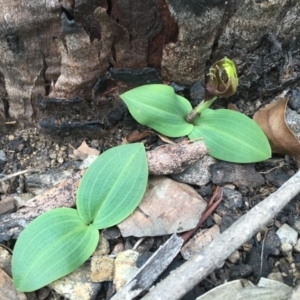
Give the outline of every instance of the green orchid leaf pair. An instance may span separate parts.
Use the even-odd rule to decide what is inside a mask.
[[[112,148],[99,156],[88,169],[81,180],[77,193],[76,200],[77,209],[65,208],[58,208],[45,213],[30,223],[20,235],[15,245],[12,260],[12,271],[14,284],[19,291],[26,292],[34,291],[75,270],[92,255],[99,241],[99,230],[117,224],[130,215],[140,202],[146,189],[148,177],[148,166],[144,146],[140,143]]]
[[[239,163],[250,163],[265,160],[271,156],[271,151],[269,143],[264,133],[256,123],[245,115],[234,111],[223,109],[214,110],[207,108],[190,123],[186,121],[187,115],[191,112],[192,108],[188,100],[183,97],[176,95],[172,87],[159,84],[151,84],[138,87],[122,94],[121,97],[126,104],[132,116],[140,123],[150,127],[162,134],[172,137],[180,137],[186,135],[191,139],[202,138],[210,151],[210,155],[221,160]]]

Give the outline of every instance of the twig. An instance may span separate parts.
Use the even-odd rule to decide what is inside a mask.
[[[259,229],[263,227],[283,209],[285,205],[295,197],[300,191],[300,171],[299,171],[276,191],[249,211],[224,232],[210,243],[207,247],[203,248],[201,252],[194,256],[180,267],[173,272],[164,280],[151,289],[147,295],[143,297],[143,300],[148,300],[152,299],[159,300],[170,300],[181,299],[185,294],[217,268],[221,267],[226,259],[238,248],[244,243],[248,241]]]
[[[212,213],[220,203],[222,201],[223,193],[223,188],[218,186],[214,193],[212,197],[209,202],[205,212],[204,213],[201,217],[199,222],[195,228],[183,234],[181,237],[184,241],[185,244],[188,240],[198,229],[204,222]]]
[[[0,178],[0,182],[2,182],[10,179],[23,174],[30,172],[36,172],[39,170],[33,169],[27,169],[29,170],[25,170],[14,173],[6,176],[2,178]]]

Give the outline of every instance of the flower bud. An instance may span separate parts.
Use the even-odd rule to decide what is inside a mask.
[[[238,79],[235,64],[234,62],[226,57],[221,60],[215,62],[209,70],[209,79],[206,85],[206,90],[205,101],[209,100],[214,96],[225,97],[229,97],[235,94],[238,84]]]

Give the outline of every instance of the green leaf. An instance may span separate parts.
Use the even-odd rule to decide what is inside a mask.
[[[128,107],[131,114],[139,123],[150,127],[162,134],[172,137],[180,137],[189,134],[193,128],[192,124],[186,122],[185,118],[192,109],[191,105],[188,100],[183,97],[176,95],[172,87],[160,84],[151,84],[138,87],[131,90],[120,95]]]
[[[85,173],[80,183],[76,197],[76,201],[78,212],[81,218],[88,224],[92,223],[92,226],[98,229],[106,228],[119,223],[131,214],[138,205],[142,198],[146,188],[148,176],[148,170],[146,154],[143,144],[139,143],[135,143],[116,147],[109,150],[100,155],[92,164]]]
[[[200,114],[200,116],[194,120],[195,127],[188,136],[191,139],[203,138],[206,145],[210,151],[210,155],[221,160],[238,163],[248,163],[261,161],[267,159],[271,156],[271,151],[269,143],[265,135],[261,129],[252,119],[241,113],[225,109],[219,109],[215,110],[207,109]]]
[[[78,268],[94,251],[99,240],[99,234],[98,230],[85,224],[80,218],[76,210],[68,208],[59,208],[47,212],[38,217],[29,224],[20,235],[15,245],[12,260],[12,270],[14,285],[19,291],[28,292],[36,290],[68,274]]]

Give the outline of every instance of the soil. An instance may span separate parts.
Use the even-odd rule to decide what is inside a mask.
[[[44,182],[39,181],[43,174],[51,172],[59,175],[57,180],[61,179],[60,174],[64,171],[76,172],[82,161],[74,155],[74,150],[85,140],[88,145],[102,152],[109,148],[120,144],[133,129],[146,130],[133,120],[125,109],[121,108],[116,114],[121,113],[120,119],[110,123],[102,132],[100,137],[91,138],[92,134],[84,134],[76,132],[65,134],[47,134],[38,127],[22,128],[14,128],[14,125],[7,125],[0,137],[0,165],[0,178],[19,171],[33,169],[34,172],[14,177],[7,181],[0,182],[0,194],[2,199],[10,195],[19,194],[21,198],[29,194],[35,195],[40,189],[45,190],[51,187],[56,181],[50,181],[48,185]],[[293,251],[293,263],[288,262],[280,250],[280,243],[275,231],[285,223],[300,232],[300,195],[297,196],[272,222],[238,250],[237,258],[228,259],[222,268],[216,270],[182,299],[192,299],[227,281],[243,278],[248,279],[255,283],[262,277],[266,277],[272,274],[290,286],[295,286],[300,283],[300,252]],[[248,211],[260,201],[276,190],[298,170],[293,158],[276,155],[272,159],[254,165],[254,172],[261,174],[263,184],[239,184],[236,189],[242,197],[235,201],[231,196],[225,196],[223,201],[214,213],[220,217],[221,231],[229,227],[235,220]],[[131,248],[139,239],[133,237],[123,238],[116,234],[117,228],[107,229],[105,235],[110,243],[111,249],[121,240],[124,244],[126,249]],[[136,249],[142,253],[154,252],[168,237],[156,237],[147,239]],[[200,187],[195,187],[205,200],[209,201],[217,182],[213,179],[207,185]],[[148,149],[153,148],[163,143],[154,133],[143,139]],[[105,283],[102,288],[101,293],[97,299],[109,299],[112,291],[112,283]],[[36,292],[37,298],[32,297],[27,299],[65,299],[52,292],[40,297],[41,292]],[[166,273],[183,263],[184,259],[179,255],[170,266]],[[202,228],[210,228],[216,223],[216,216],[208,218]],[[243,104],[243,111],[251,115],[253,108],[248,108]],[[8,248],[13,248],[14,240],[10,240],[4,243]],[[225,164],[226,172],[230,172],[232,165]],[[225,179],[219,185],[233,184]],[[211,168],[212,178],[214,178],[214,168]],[[262,103],[256,103],[252,107],[257,106]],[[35,174],[35,181],[31,178]],[[218,105],[225,104],[220,101]],[[215,169],[219,166],[217,162]]]

